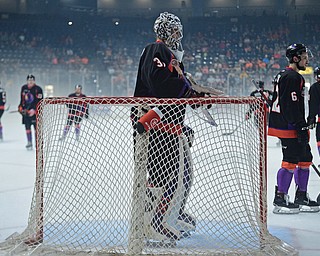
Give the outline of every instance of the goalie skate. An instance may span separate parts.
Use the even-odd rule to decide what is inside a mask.
[[[154,213],[153,211],[148,211],[150,212],[145,212],[144,219],[145,217],[145,225],[144,230],[145,236],[150,245],[153,244],[154,247],[157,243],[158,246],[166,246],[175,244],[175,241],[180,239],[181,235],[179,231],[165,223],[160,222],[160,223],[156,221],[158,216],[154,216],[153,217]]]
[[[151,240],[147,240],[146,245],[149,247],[155,247],[153,248],[160,247],[171,248],[176,246],[176,241],[174,240],[166,240],[160,241],[149,239]]]
[[[182,237],[186,238],[191,236],[194,231],[195,233],[196,227],[196,222],[194,217],[189,214],[185,212],[182,212],[178,217],[177,221],[176,222],[173,226],[174,227],[178,230],[180,231]]]
[[[305,191],[301,191],[297,190],[296,193],[296,195],[294,203],[298,205],[301,212],[319,212],[320,210],[319,205],[317,202],[310,199],[308,193]]]

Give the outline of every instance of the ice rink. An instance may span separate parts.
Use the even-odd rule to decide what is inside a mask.
[[[28,217],[32,196],[35,177],[35,150],[29,151],[25,150],[26,139],[24,127],[21,123],[21,116],[17,113],[11,113],[5,112],[2,118],[4,137],[4,141],[0,143],[0,242],[4,240],[13,233],[23,231],[27,225]],[[314,256],[319,255],[320,247],[318,243],[320,235],[320,213],[302,213],[290,216],[286,215],[276,215],[271,212],[273,208],[272,203],[274,192],[275,176],[280,165],[281,161],[281,148],[276,146],[277,139],[269,137],[268,140],[268,228],[271,233],[299,250],[300,255],[307,256]],[[320,178],[312,169],[310,173],[309,192],[311,198],[315,199],[320,192]],[[311,142],[315,165],[320,163],[316,148],[316,144],[313,130],[311,134]],[[291,200],[294,198],[293,186],[291,186],[290,193]]]

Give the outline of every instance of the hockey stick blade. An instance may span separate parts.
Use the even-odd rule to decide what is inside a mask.
[[[208,110],[207,108],[202,108],[202,111],[205,117],[207,118],[206,121],[210,124],[214,126],[218,126],[218,125],[215,120],[214,120],[212,116]]]
[[[5,111],[9,111],[11,105],[9,103],[5,109]]]
[[[222,133],[223,136],[230,135],[234,134],[239,128],[239,126],[237,126],[233,131],[229,132]]]
[[[320,172],[317,167],[316,167],[314,163],[311,164],[311,165],[316,173],[317,173],[317,174],[320,178]]]
[[[316,167],[314,163],[311,164],[311,165],[316,173],[317,173],[317,174],[320,178],[320,172],[318,168]],[[317,203],[320,204],[320,193],[319,193],[316,200],[317,200]]]
[[[20,111],[16,110],[12,110],[12,111],[7,112],[9,113],[18,113]]]

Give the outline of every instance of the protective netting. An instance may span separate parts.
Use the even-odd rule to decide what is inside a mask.
[[[37,171],[34,194],[27,228],[22,234],[14,235],[0,246],[7,253],[50,254],[106,254],[161,255],[165,254],[182,255],[220,255],[224,254],[249,255],[285,255],[297,253],[291,247],[269,234],[266,222],[267,201],[266,187],[266,112],[262,101],[254,98],[227,98],[223,97],[186,99],[122,98],[88,98],[79,99],[61,98],[46,98],[38,105]]]

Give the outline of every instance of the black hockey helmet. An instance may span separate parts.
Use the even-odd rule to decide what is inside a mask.
[[[76,86],[75,84],[75,89],[79,89],[78,88],[82,90],[82,85],[78,84]]]
[[[305,52],[308,53],[308,51],[307,47],[303,44],[300,43],[296,44],[296,43],[288,46],[286,50],[286,57],[289,63],[294,63],[293,58],[294,56],[298,57],[303,53]]]
[[[35,80],[35,76],[31,74],[28,74],[27,77],[26,81],[27,80]]]
[[[258,81],[256,82],[260,89],[263,89],[264,87],[264,81]]]
[[[314,76],[316,79],[320,79],[320,69],[317,65],[317,67],[315,67],[314,72]]]

